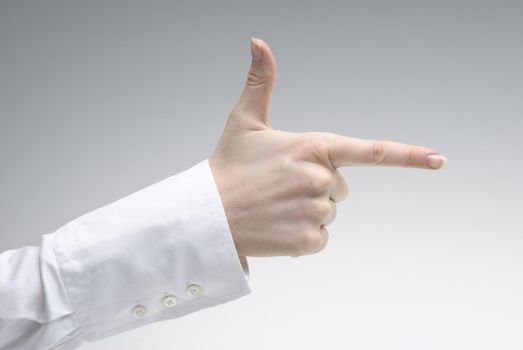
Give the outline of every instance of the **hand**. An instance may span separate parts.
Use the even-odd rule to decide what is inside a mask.
[[[244,89],[236,105],[230,114],[221,138],[209,161],[220,194],[227,218],[239,256],[276,256],[283,255],[298,256],[318,252],[324,248],[328,239],[328,232],[325,227],[333,222],[336,215],[336,203],[345,199],[348,193],[347,183],[337,169],[344,166],[365,165],[376,165],[439,169],[445,165],[446,159],[434,149],[388,141],[358,139],[325,132],[293,133],[271,129],[268,117],[269,102],[275,78],[276,64],[270,48],[262,39],[252,38],[251,43],[252,62]]]

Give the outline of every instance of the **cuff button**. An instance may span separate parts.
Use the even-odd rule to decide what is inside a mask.
[[[145,306],[141,305],[137,305],[133,307],[131,311],[132,316],[136,319],[139,319],[145,317],[147,314],[147,310]]]
[[[165,308],[172,308],[176,306],[177,304],[177,298],[173,295],[167,295],[162,299],[162,303]]]
[[[186,293],[188,296],[195,297],[200,295],[202,291],[202,287],[197,284],[191,284],[186,287]]]

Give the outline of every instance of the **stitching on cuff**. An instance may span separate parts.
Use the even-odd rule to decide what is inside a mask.
[[[203,174],[199,171],[200,178],[202,178],[202,183],[207,183],[208,187],[214,197],[218,199],[218,208],[214,205],[211,207],[213,216],[219,219],[220,223],[224,222],[227,232],[221,232],[222,230],[216,227],[213,227],[214,234],[217,235],[222,252],[226,250],[227,254],[232,248],[234,257],[228,254],[224,257],[223,254],[219,255],[218,252],[214,252],[218,260],[228,260],[226,266],[227,272],[228,272],[235,276],[236,281],[236,271],[232,271],[233,265],[240,266],[243,272],[243,266],[237,252],[233,239],[231,230],[226,216],[225,209],[223,206],[222,200],[208,159],[204,160],[205,170],[208,174],[207,179],[203,179]],[[224,236],[228,235],[228,237]]]
[[[71,298],[67,287],[63,276],[63,272],[58,252],[57,253],[56,242],[57,234],[55,233],[53,234],[52,235],[52,239],[53,253],[55,256],[57,266],[59,275],[67,298],[72,310],[73,310],[72,316],[73,316],[76,322],[78,329],[79,336],[82,336],[82,329],[81,324],[78,317],[76,313],[75,306],[73,303]]]

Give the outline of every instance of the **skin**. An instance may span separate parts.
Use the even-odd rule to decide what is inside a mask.
[[[231,112],[222,135],[209,161],[222,201],[236,248],[241,259],[247,256],[298,256],[312,254],[320,251],[327,245],[328,233],[326,227],[334,221],[336,214],[336,204],[348,196],[348,185],[337,168],[358,165],[410,167],[434,170],[442,168],[446,163],[446,158],[440,155],[435,149],[389,141],[359,139],[326,132],[293,133],[272,129],[269,123],[268,112],[271,94],[275,79],[276,69],[275,59],[267,43],[257,38],[251,38],[252,61],[244,89],[237,103]]]

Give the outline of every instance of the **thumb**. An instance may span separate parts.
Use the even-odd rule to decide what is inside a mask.
[[[252,37],[251,40],[251,48],[252,60],[245,85],[239,100],[230,115],[228,123],[236,125],[245,130],[256,130],[270,128],[268,116],[269,103],[275,78],[276,65],[274,57],[268,45],[261,39]]]

